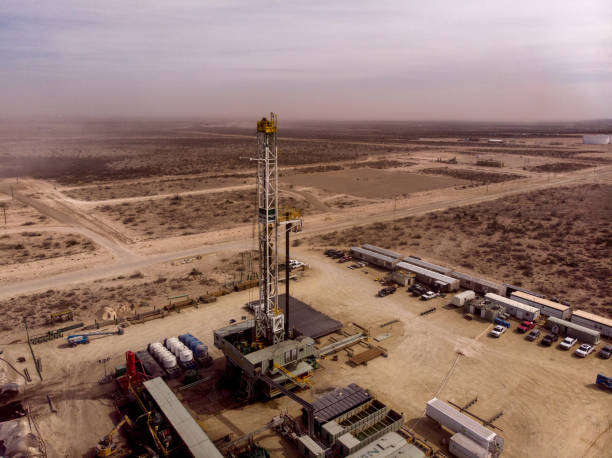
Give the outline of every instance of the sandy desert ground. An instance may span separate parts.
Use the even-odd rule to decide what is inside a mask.
[[[440,298],[431,303],[439,309],[428,317],[418,317],[425,306],[402,292],[383,299],[376,298],[375,272],[352,271],[321,256],[322,247],[346,248],[359,243],[376,243],[503,282],[512,282],[566,299],[598,313],[612,316],[610,297],[612,151],[609,146],[582,145],[578,127],[384,124],[322,126],[316,124],[287,126],[281,133],[281,197],[283,204],[304,209],[304,231],[294,237],[294,254],[312,267],[292,287],[296,296],[349,325],[352,321],[374,330],[387,320],[400,319],[385,343],[390,356],[351,370],[342,354],[338,361],[325,361],[315,376],[315,389],[304,393],[307,398],[337,384],[359,382],[405,415],[408,425],[433,444],[442,446],[442,437],[422,415],[426,401],[435,395],[461,404],[478,395],[475,412],[485,417],[504,411],[497,423],[506,439],[506,456],[603,456],[612,445],[612,400],[593,386],[594,374],[610,364],[592,357],[584,361],[556,349],[529,344],[513,332],[494,342],[486,336],[488,323],[464,320]],[[253,216],[254,170],[246,157],[254,154],[253,126],[187,123],[156,123],[74,125],[0,126],[0,308],[5,312],[0,344],[9,361],[24,355],[31,374],[36,373],[24,345],[23,318],[28,316],[34,335],[52,329],[44,324],[54,311],[73,308],[76,320],[91,322],[110,309],[122,317],[166,305],[170,295],[202,296],[240,279],[246,269],[241,252],[255,249]],[[253,289],[223,296],[215,303],[127,329],[126,335],[102,338],[86,348],[64,349],[60,340],[35,346],[44,363],[44,380],[25,385],[25,395],[51,456],[82,456],[116,423],[109,387],[96,384],[104,371],[97,360],[110,356],[109,366],[120,363],[126,350],[143,348],[149,342],[190,328],[210,344],[212,330],[244,315],[242,304],[257,294]],[[210,369],[211,382],[184,396],[187,405],[213,439],[250,432],[284,408],[297,415],[297,406],[285,398],[247,406],[236,404],[229,393],[214,388],[223,366],[221,359]],[[259,438],[274,456],[294,456],[292,446],[271,433]],[[50,414],[45,394],[53,392],[60,412]],[[478,165],[478,161],[501,161],[503,168]],[[7,379],[15,378],[9,369],[1,366]],[[390,378],[402,381],[395,386],[387,386]]]

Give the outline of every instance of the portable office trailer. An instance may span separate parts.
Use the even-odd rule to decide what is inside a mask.
[[[503,285],[467,274],[456,271],[451,271],[449,275],[459,280],[461,288],[472,290],[479,294],[494,293],[502,296],[506,294],[506,289]]]
[[[506,289],[506,293],[502,295],[510,295],[514,292],[518,291],[529,294],[536,297],[545,298],[545,295],[520,287],[508,284],[503,284],[504,288]]]
[[[499,305],[504,308],[506,312],[520,320],[525,320],[534,321],[540,316],[540,310],[537,308],[493,293],[486,293],[485,298],[490,302]]]
[[[358,259],[365,261],[376,266],[384,268],[389,270],[393,270],[397,264],[398,260],[375,252],[358,247],[352,247],[350,251],[352,257]]]
[[[399,262],[396,268],[415,274],[417,280],[430,286],[435,288],[437,286],[441,287],[443,291],[456,291],[459,287],[459,282],[458,280],[436,272],[414,265],[404,262]]]
[[[453,269],[441,266],[421,260],[411,256],[407,256],[402,259],[405,262],[436,272],[443,274],[448,276]]]
[[[475,292],[471,290],[467,290],[457,294],[452,298],[451,303],[453,305],[460,307],[464,306],[466,303],[476,298]]]
[[[568,306],[535,296],[520,291],[516,291],[511,294],[510,298],[517,301],[540,309],[542,315],[550,316],[566,320],[570,319],[571,312],[571,308]]]
[[[466,436],[460,433],[456,433],[451,438],[449,442],[449,450],[454,457],[461,458],[487,458],[491,457],[490,452]]]
[[[460,432],[480,446],[489,451],[495,457],[499,456],[503,450],[504,442],[503,438],[474,420],[465,415],[439,399],[433,398],[427,403],[426,410],[426,416],[455,433]]]
[[[562,333],[570,337],[574,337],[581,341],[594,345],[600,342],[600,332],[583,326],[576,323],[553,317],[549,317],[546,323],[546,327],[556,333]]]
[[[578,310],[572,313],[570,321],[588,328],[598,331],[603,335],[608,337],[612,337],[612,319],[607,318],[596,315],[585,311]]]
[[[391,250],[379,247],[369,244],[365,244],[361,246],[363,249],[378,253],[398,260],[401,260],[405,257],[402,254]]]

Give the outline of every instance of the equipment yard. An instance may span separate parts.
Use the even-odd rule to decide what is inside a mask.
[[[333,127],[314,138],[311,129],[287,128],[287,138],[276,137],[277,117],[257,122],[257,142],[251,128],[170,125],[156,155],[144,154],[155,140],[143,124],[136,129],[147,139],[114,138],[103,124],[90,140],[51,140],[69,161],[45,169],[38,161],[42,152],[34,140],[0,143],[7,157],[27,146],[31,151],[0,166],[7,223],[0,231],[0,304],[5,316],[0,340],[2,387],[18,383],[17,403],[1,407],[0,439],[19,438],[10,446],[43,456],[154,456],[239,456],[243,451],[281,456],[347,456],[393,443],[417,456],[450,456],[462,447],[489,456],[602,457],[612,448],[612,398],[606,390],[612,363],[600,352],[610,341],[611,294],[612,154],[606,145],[583,145],[576,132],[527,134],[519,129],[502,141],[488,142],[486,129],[460,133],[388,130],[361,130],[352,137]],[[107,150],[100,156],[72,155],[80,143]],[[210,168],[203,169],[198,155],[210,154]],[[257,171],[244,155],[256,156]]]

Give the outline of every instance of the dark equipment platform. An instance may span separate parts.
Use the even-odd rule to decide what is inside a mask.
[[[325,314],[316,310],[307,304],[291,296],[290,301],[289,327],[299,334],[316,339],[336,331],[340,330],[343,326],[342,322],[331,318]],[[278,305],[285,314],[285,295],[281,293],[278,297]],[[250,310],[251,303],[247,304]]]

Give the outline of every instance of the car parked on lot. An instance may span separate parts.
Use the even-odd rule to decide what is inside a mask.
[[[550,346],[559,339],[559,335],[554,333],[551,333],[547,335],[542,339],[541,344],[545,346]]]
[[[386,287],[380,290],[377,294],[378,297],[384,297],[388,295],[393,294],[396,290],[397,288],[394,286],[388,286],[390,287]]]
[[[534,328],[535,326],[535,322],[531,321],[523,321],[517,328],[517,332],[522,333],[524,333]]]
[[[426,301],[434,298],[438,296],[439,294],[435,292],[431,291],[427,291],[427,292],[423,294],[420,296],[420,300]]]
[[[576,350],[575,355],[584,358],[594,351],[595,347],[594,346],[589,344],[584,343],[580,345],[580,347]]]
[[[564,350],[569,350],[577,343],[577,339],[572,337],[567,336],[560,344],[560,348]]]
[[[534,329],[527,335],[526,339],[529,341],[533,341],[537,340],[541,333],[542,332],[538,329]]]
[[[349,261],[353,259],[351,256],[347,255],[346,255],[342,257],[337,261],[340,263],[348,262]]]
[[[603,359],[609,359],[612,355],[612,345],[607,345],[601,349],[598,354],[599,357]]]
[[[490,336],[497,338],[498,338],[508,329],[505,327],[500,325],[496,325],[490,332]]]

